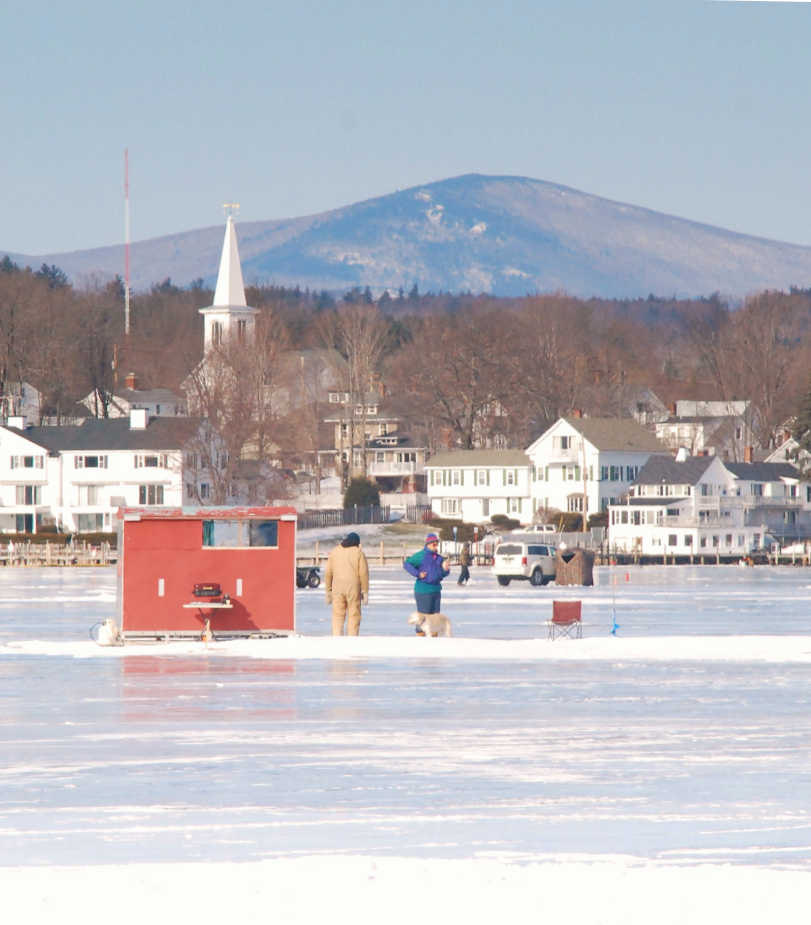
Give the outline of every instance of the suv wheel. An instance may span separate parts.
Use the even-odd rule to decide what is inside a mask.
[[[507,576],[503,576],[499,575],[497,578],[498,584],[502,586],[506,586],[510,584],[511,578]]]
[[[530,583],[534,586],[541,586],[545,583],[543,574],[541,568],[536,568],[532,573],[530,577]]]

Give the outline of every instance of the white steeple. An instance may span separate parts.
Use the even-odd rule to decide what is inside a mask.
[[[213,302],[213,306],[246,306],[246,301],[233,217],[228,215],[224,241],[215,293]]]
[[[253,340],[255,329],[255,320],[258,310],[247,306],[233,218],[229,213],[226,227],[225,236],[213,303],[210,307],[199,309],[205,320],[205,351],[232,343],[247,344]]]

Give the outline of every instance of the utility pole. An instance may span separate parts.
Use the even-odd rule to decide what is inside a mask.
[[[125,349],[127,360],[129,362],[130,314],[130,233],[129,210],[129,190],[128,167],[128,149],[125,149],[125,292],[124,296],[125,302]]]

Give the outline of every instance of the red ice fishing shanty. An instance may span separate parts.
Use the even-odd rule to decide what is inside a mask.
[[[118,511],[118,548],[117,623],[124,640],[203,639],[287,635],[295,632],[296,511],[288,507],[211,507],[169,509],[123,508]]]

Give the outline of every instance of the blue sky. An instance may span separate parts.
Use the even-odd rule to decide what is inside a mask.
[[[682,0],[426,0],[270,0],[110,2],[10,0],[0,16],[0,249],[39,255],[123,241],[123,154],[130,150],[131,230],[133,241],[222,222],[222,203],[231,198],[241,203],[239,221],[308,215],[426,182],[471,172],[528,176],[743,232],[811,246],[809,78],[810,74],[811,3]]]

